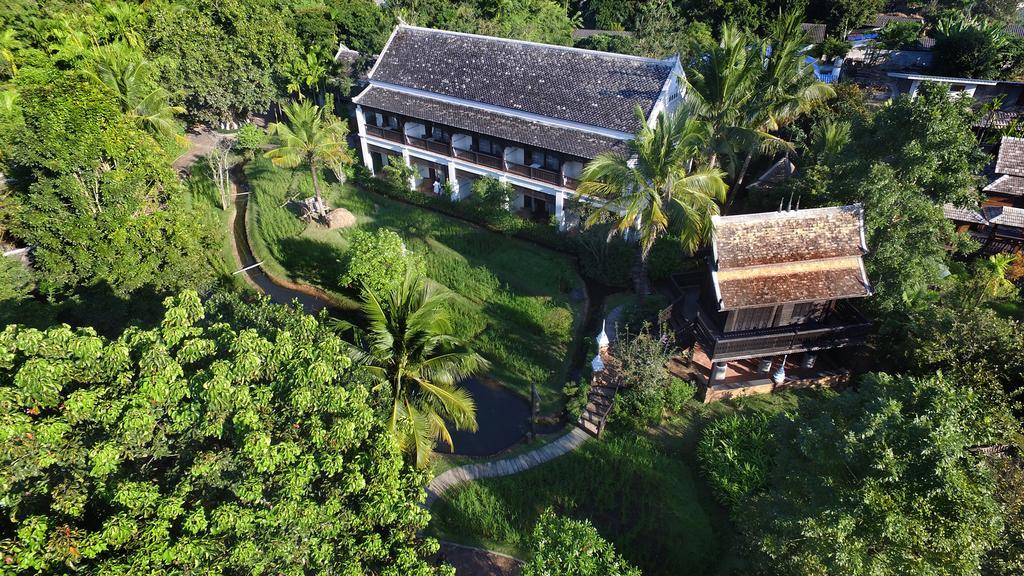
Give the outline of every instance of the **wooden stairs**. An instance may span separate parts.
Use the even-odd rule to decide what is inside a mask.
[[[615,397],[620,386],[619,367],[618,361],[603,351],[601,355],[605,365],[605,369],[594,374],[588,394],[588,400],[577,425],[593,437],[599,437],[603,432],[608,416],[612,409]]]

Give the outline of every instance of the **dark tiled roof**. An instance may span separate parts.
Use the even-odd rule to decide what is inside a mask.
[[[1010,34],[1012,34],[1020,37],[1024,37],[1024,25],[1016,24],[1010,24],[1006,26],[1006,31]]]
[[[982,208],[985,217],[990,224],[1024,229],[1024,209],[1004,206],[990,206]]]
[[[1000,110],[997,110],[981,115],[975,123],[975,126],[981,128],[1003,128],[1007,126],[1012,122],[1019,119],[1024,118],[1024,107],[1018,106],[1011,106]],[[981,101],[977,97],[975,101]]]
[[[793,175],[796,171],[796,167],[789,159],[784,157],[773,164],[754,182],[747,187],[753,189],[764,188],[771,188],[775,186]]]
[[[870,286],[864,275],[861,258],[864,252],[862,241],[862,208],[858,205],[851,206],[721,217],[714,217],[714,248],[717,259],[714,279],[722,310],[807,301],[857,297],[870,295]]]
[[[1015,176],[1024,176],[1024,138],[1004,137],[1001,139],[998,157],[995,170],[999,174],[1007,174]]]
[[[622,141],[588,132],[555,126],[513,116],[404,93],[376,86],[372,86],[355,98],[356,103],[364,106],[413,117],[466,130],[590,159],[601,153],[613,150],[622,151],[626,148]]]
[[[827,28],[825,24],[817,23],[802,23],[801,27],[807,34],[808,41],[817,44],[823,42],[825,38]]]
[[[978,211],[969,209],[957,207],[948,203],[943,205],[943,212],[946,218],[953,221],[983,224],[987,223],[983,216]]]
[[[1017,196],[1024,196],[1024,177],[1008,175],[1001,175],[984,188],[985,192]]]
[[[636,128],[634,109],[639,105],[646,115],[650,113],[674,67],[676,59],[661,61],[615,54],[411,27],[402,25],[397,29],[370,76],[371,81],[389,83],[462,99],[553,118],[632,133]]]
[[[580,39],[588,38],[599,35],[612,36],[633,37],[634,33],[630,31],[616,30],[590,29],[578,29],[573,31],[573,38]]]

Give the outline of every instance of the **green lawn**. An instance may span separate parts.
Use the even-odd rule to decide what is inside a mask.
[[[402,234],[408,248],[424,257],[429,277],[458,294],[452,311],[456,331],[492,362],[491,376],[527,396],[532,382],[537,384],[545,411],[557,410],[562,405],[561,388],[564,384],[575,325],[583,304],[570,302],[569,293],[581,284],[572,261],[564,255],[483,229],[461,221],[348,186],[333,184],[325,186],[325,195],[332,207],[344,207],[357,216],[357,228],[368,230],[386,226]],[[338,292],[337,280],[342,275],[342,257],[353,229],[331,231],[319,226],[306,226],[292,209],[282,206],[288,198],[304,198],[312,195],[311,179],[307,171],[277,169],[261,158],[246,167],[250,185],[250,243],[269,272]],[[338,294],[351,300],[354,295]]]
[[[230,238],[230,219],[234,210],[233,204],[227,211],[222,209],[217,188],[207,167],[203,163],[194,165],[187,181],[185,199],[189,206],[196,210],[205,228],[213,234],[216,241],[218,250],[208,255],[208,261],[212,269],[222,278],[236,288],[244,289],[248,286],[239,275],[231,274],[237,269]]]
[[[601,441],[591,441],[572,453],[518,475],[473,482],[451,491],[434,505],[429,531],[437,537],[526,557],[529,535],[540,512],[550,505],[565,515],[592,520],[600,533],[647,576],[683,576],[739,574],[748,572],[733,548],[737,537],[724,509],[716,502],[698,469],[695,448],[699,433],[709,419],[740,410],[777,412],[794,407],[803,394],[785,393],[700,406],[692,403],[682,415],[671,417],[644,436],[610,432]]]

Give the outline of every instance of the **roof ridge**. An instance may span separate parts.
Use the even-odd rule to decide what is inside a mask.
[[[679,59],[678,55],[674,55],[661,59],[625,54],[615,53],[589,49],[517,39],[455,31],[412,25],[405,23],[399,23],[396,27],[435,33],[453,35],[531,46],[535,46],[562,50],[586,53],[610,59],[632,60],[673,66]]]
[[[727,224],[751,222],[791,218],[807,218],[820,215],[833,213],[838,214],[850,214],[857,215],[863,212],[863,206],[859,203],[849,205],[812,208],[804,208],[792,210],[761,212],[748,214],[730,215],[725,216],[719,215],[712,216],[712,222],[716,224],[722,223]]]

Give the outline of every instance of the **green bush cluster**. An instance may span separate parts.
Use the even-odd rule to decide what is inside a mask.
[[[664,366],[671,356],[673,346],[671,340],[664,342],[659,334],[653,332],[649,324],[645,324],[636,334],[622,334],[613,349],[613,354],[621,363],[621,388],[615,399],[610,421],[633,430],[642,430],[659,423],[666,407],[673,378]]]
[[[560,516],[550,508],[541,515],[532,533],[532,558],[523,568],[523,576],[545,576],[555,574],[562,576],[583,576],[592,575],[613,576],[641,576],[641,572],[630,564],[617,553],[614,546],[602,537],[588,520],[576,520]]]
[[[771,468],[773,450],[769,416],[761,413],[750,415],[732,415],[716,419],[705,428],[698,446],[698,455],[702,470],[719,500],[734,509],[748,497],[766,486],[768,474]]]
[[[367,288],[375,294],[384,294],[401,283],[410,269],[419,274],[423,274],[425,270],[423,259],[407,249],[400,235],[393,230],[386,228],[381,228],[371,232],[357,230],[351,235],[349,248],[343,259],[345,270],[339,281],[342,286],[361,290]]]

